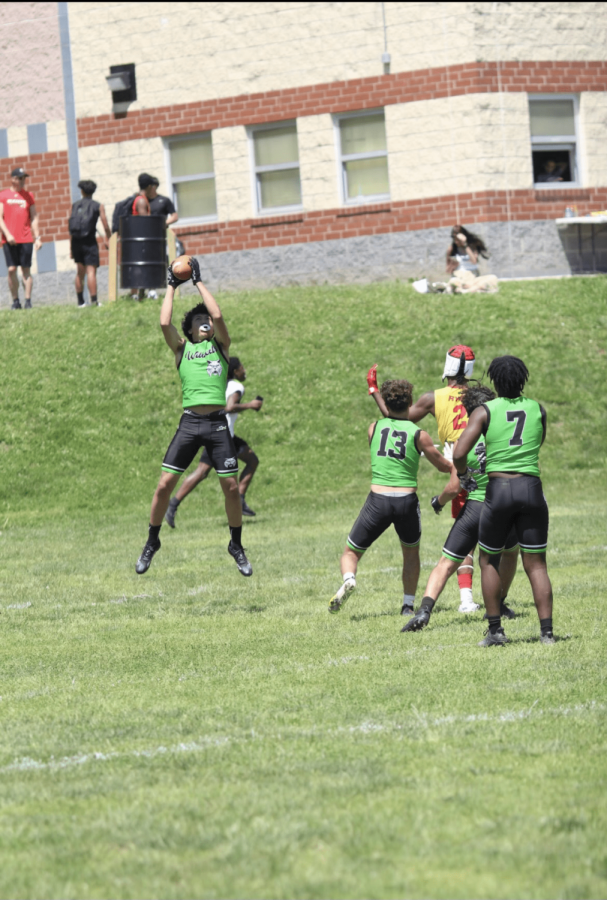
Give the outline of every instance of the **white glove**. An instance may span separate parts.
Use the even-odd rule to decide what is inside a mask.
[[[453,445],[447,442],[446,442],[444,446],[443,455],[447,461],[452,463],[453,459]]]

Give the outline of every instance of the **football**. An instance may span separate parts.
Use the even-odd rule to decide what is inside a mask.
[[[189,256],[183,255],[175,259],[172,264],[172,270],[176,277],[183,281],[188,280],[192,274],[192,268],[189,261]]]

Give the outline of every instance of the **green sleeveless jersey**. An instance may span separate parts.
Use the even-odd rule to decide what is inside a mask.
[[[486,451],[485,438],[482,436],[467,456],[467,464],[473,475],[478,485],[477,489],[469,493],[467,499],[483,502],[485,498],[486,489],[489,480],[486,471]]]
[[[179,374],[182,382],[183,400],[183,408],[199,405],[216,405],[225,406],[228,369],[228,362],[214,339],[208,340],[197,343],[186,342],[179,368]]]
[[[372,484],[399,487],[416,487],[420,455],[415,446],[415,436],[420,430],[416,425],[407,420],[383,418],[376,423],[370,446],[372,477]]]
[[[539,476],[539,452],[544,433],[545,423],[545,414],[537,401],[521,397],[515,399],[497,398],[484,404],[488,416],[487,427],[485,432],[486,454],[486,470],[488,474],[492,472],[514,472]]]

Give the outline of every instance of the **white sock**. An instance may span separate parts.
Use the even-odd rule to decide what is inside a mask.
[[[460,591],[460,600],[461,604],[470,605],[473,601],[472,590],[469,588],[461,588]]]
[[[350,573],[345,573],[343,576],[343,580],[344,582],[349,580],[356,581],[355,575],[356,574],[348,572]]]
[[[414,608],[415,599],[415,595],[407,595],[406,592],[403,596],[403,605],[408,606],[412,608]]]

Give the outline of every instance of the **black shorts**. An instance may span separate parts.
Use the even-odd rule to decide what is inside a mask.
[[[442,551],[442,555],[450,559],[460,561],[473,552],[478,540],[479,526],[483,502],[475,500],[467,500],[457,517],[450,531]],[[504,550],[510,551],[517,547],[518,541],[514,527],[512,527],[506,539]]]
[[[99,248],[96,239],[94,241],[71,238],[71,251],[74,262],[87,266],[99,267]]]
[[[234,435],[232,439],[234,443],[235,451],[238,458],[242,452],[249,449],[246,441],[238,436]],[[199,461],[200,464],[212,466],[212,462],[205,446]]]
[[[416,547],[421,540],[421,515],[417,493],[405,493],[394,496],[370,492],[347,539],[347,543],[350,548],[361,553],[367,550],[383,533],[389,526],[393,524],[402,545]]]
[[[238,474],[237,455],[229,429],[225,412],[221,410],[205,415],[201,415],[190,412],[183,413],[177,430],[163,460],[162,470],[171,473],[182,473],[187,469],[202,446],[207,450],[211,464],[221,478]]]
[[[528,475],[522,475],[516,478],[489,478],[485,500],[480,517],[478,543],[483,550],[490,554],[499,554],[504,549],[509,531],[514,527],[522,551],[532,553],[545,552],[547,546],[549,519],[548,507],[542,489],[540,477]]]
[[[7,267],[14,267],[31,268],[33,249],[33,242],[27,243],[18,243],[13,245],[6,243],[3,246],[4,254]]]

